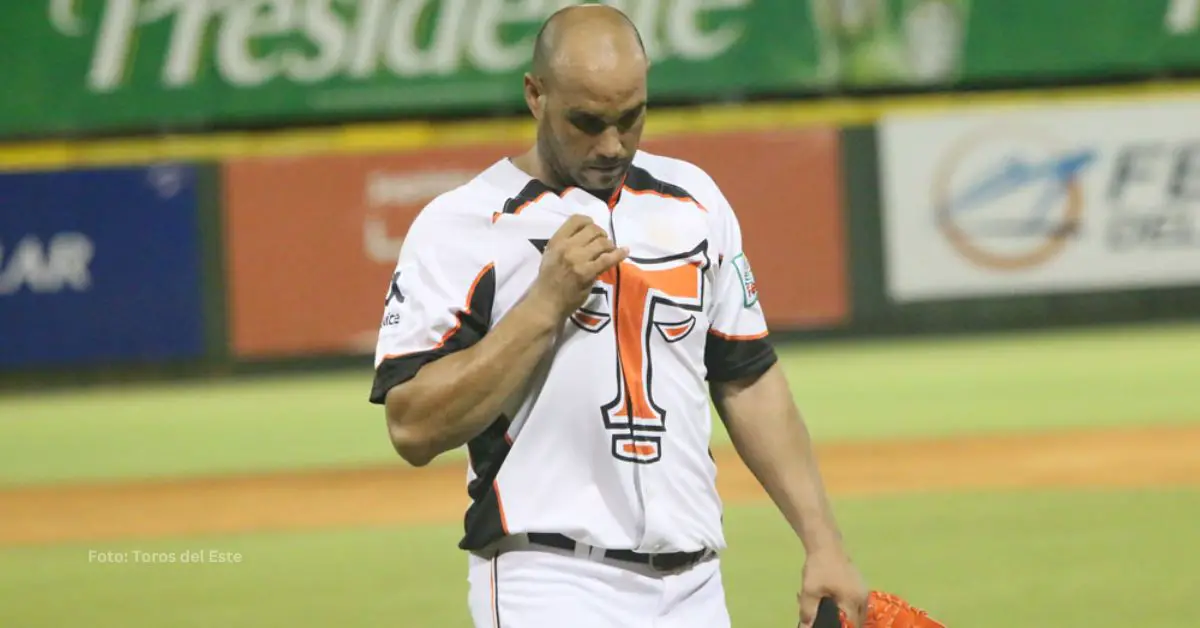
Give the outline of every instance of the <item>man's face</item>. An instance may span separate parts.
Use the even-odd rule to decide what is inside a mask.
[[[572,185],[591,191],[608,191],[620,185],[639,146],[645,119],[646,95],[644,78],[634,77],[630,80],[599,84],[589,81],[558,81],[545,87],[545,104],[539,124],[539,153],[564,184]]]

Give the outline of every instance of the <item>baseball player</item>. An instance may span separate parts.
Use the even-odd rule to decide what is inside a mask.
[[[691,163],[638,150],[646,115],[648,63],[640,36],[625,14],[604,5],[563,8],[548,19],[535,42],[531,71],[524,78],[525,101],[537,122],[537,143],[525,154],[497,161],[468,183],[429,202],[410,227],[387,296],[370,401],[384,406],[390,438],[400,456],[416,467],[465,444],[469,454],[466,514],[460,548],[469,552],[469,609],[477,628],[729,627],[718,557],[725,544],[711,443],[710,394],[739,454],[789,522],[806,549],[799,608],[801,624],[811,627],[821,597],[833,598],[854,627],[866,618],[868,590],[843,546],[802,421],[771,344],[735,212],[711,177]]]

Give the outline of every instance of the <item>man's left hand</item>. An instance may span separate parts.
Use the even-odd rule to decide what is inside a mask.
[[[868,615],[868,599],[869,591],[864,579],[845,553],[841,551],[825,550],[808,555],[804,566],[802,588],[798,597],[800,606],[800,628],[811,628],[815,620],[819,604],[823,597],[834,598],[851,628],[864,628],[864,623]]]

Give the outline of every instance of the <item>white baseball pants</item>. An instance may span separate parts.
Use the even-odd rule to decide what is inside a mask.
[[[712,557],[682,571],[662,574],[647,566],[603,558],[598,551],[582,546],[575,551],[527,545],[515,550],[503,551],[490,559],[469,553],[469,607],[475,628],[730,628],[718,557]]]

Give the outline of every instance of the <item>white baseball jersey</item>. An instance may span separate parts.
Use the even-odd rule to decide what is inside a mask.
[[[546,242],[571,214],[589,215],[618,246],[629,247],[630,257],[598,280],[588,301],[564,323],[556,345],[526,386],[488,429],[469,443],[468,492],[472,502],[466,513],[461,549],[479,551],[506,534],[530,532],[559,533],[595,547],[652,552],[723,550],[722,507],[715,485],[716,468],[709,449],[712,424],[707,383],[759,374],[775,362],[751,269],[743,252],[738,219],[714,181],[702,169],[685,161],[638,152],[621,189],[608,201],[576,188],[556,193],[503,158],[466,184],[434,199],[416,218],[404,242],[387,297],[375,361],[376,373],[370,401],[382,404],[389,389],[413,377],[423,365],[479,342],[521,298],[536,278]]]

